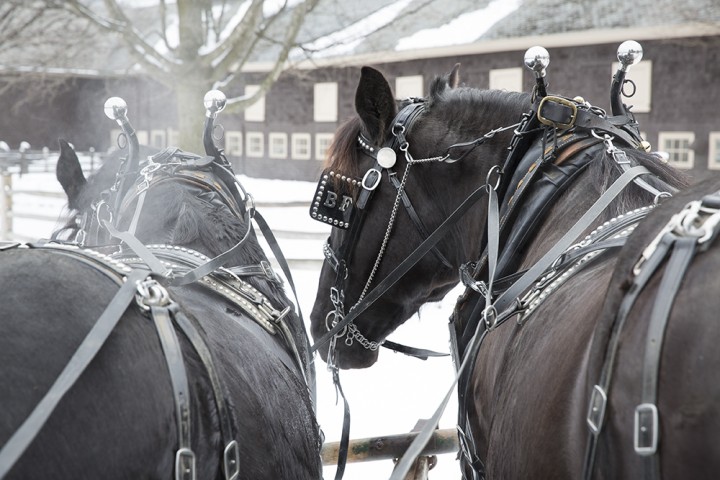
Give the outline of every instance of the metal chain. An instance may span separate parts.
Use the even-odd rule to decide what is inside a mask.
[[[394,204],[392,208],[390,219],[377,257],[365,286],[356,304],[363,300],[368,291],[383,257],[394,223],[406,181],[407,180],[409,171],[412,164],[408,163],[402,178]],[[410,155],[406,151],[406,157],[411,159]]]
[[[408,161],[407,166],[403,175],[394,204],[391,211],[391,215],[389,221],[381,246],[371,272],[360,296],[355,304],[348,310],[351,311],[363,300],[367,293],[382,260],[394,223],[404,189],[408,176],[409,170],[412,164],[412,158],[409,152],[405,151],[406,157]],[[347,327],[346,337],[345,342],[347,346],[351,346],[356,339],[365,349],[373,351],[377,350],[381,346],[381,342],[371,341],[361,333],[353,323],[349,323]]]

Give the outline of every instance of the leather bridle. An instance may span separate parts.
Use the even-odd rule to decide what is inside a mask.
[[[336,273],[335,284],[331,288],[330,297],[334,307],[326,316],[326,325],[329,332],[345,315],[345,284],[349,275],[349,266],[361,232],[368,210],[368,206],[376,189],[380,185],[384,172],[397,192],[389,220],[385,237],[377,255],[373,268],[355,305],[362,301],[368,292],[384,254],[388,239],[393,226],[398,208],[401,202],[422,238],[428,238],[427,229],[417,214],[405,190],[405,185],[410,167],[416,160],[411,157],[408,151],[409,145],[405,135],[424,111],[426,106],[424,99],[413,98],[408,105],[401,109],[392,122],[391,135],[381,148],[376,148],[369,139],[361,133],[358,138],[358,145],[362,153],[373,158],[374,162],[373,166],[367,170],[359,182],[353,182],[360,188],[350,216],[340,227],[348,230],[337,252],[331,247],[329,238],[323,249],[326,260]],[[337,339],[345,336],[345,342],[349,347],[356,341],[368,350],[375,351],[381,346],[412,355],[416,354],[423,358],[439,355],[434,352],[413,348],[387,341],[378,342],[367,339],[351,321],[343,331],[334,336],[329,346],[328,365],[332,368],[334,364],[335,346]],[[398,180],[397,175],[393,168],[396,161],[396,149],[403,153],[408,161],[402,179]],[[325,172],[318,187],[320,198],[335,179],[335,172]],[[452,268],[451,262],[434,246],[432,250],[445,267]],[[317,212],[320,201],[316,200],[310,215]],[[337,219],[323,220],[329,223],[333,222],[337,227]]]

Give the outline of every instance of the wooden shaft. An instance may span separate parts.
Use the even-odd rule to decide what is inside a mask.
[[[417,435],[417,432],[405,434],[367,438],[363,439],[351,440],[349,446],[347,462],[360,462],[400,458]],[[444,429],[435,431],[421,454],[423,456],[456,452],[458,448],[457,430],[453,429]],[[324,465],[337,465],[339,442],[330,442],[323,445],[321,454]]]

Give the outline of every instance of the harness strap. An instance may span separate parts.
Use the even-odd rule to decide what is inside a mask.
[[[488,264],[489,280],[486,296],[478,298],[465,329],[473,332],[463,354],[465,358],[477,358],[481,342],[476,341],[479,331],[483,336],[513,316],[524,311],[519,297],[566,251],[582,232],[586,230],[615,198],[636,176],[649,173],[643,166],[637,166],[620,176],[554,246],[493,302],[491,295],[497,256],[497,248],[494,244],[499,236],[498,212],[488,211]],[[463,376],[459,380],[458,395],[461,410],[469,383],[468,378]]]
[[[557,243],[516,282],[501,295],[494,303],[495,308],[499,315],[503,316],[503,320],[518,313],[516,308],[510,309],[510,306],[517,303],[517,298],[563,253],[582,232],[586,230],[628,184],[637,176],[651,173],[644,167],[638,166],[630,169],[619,177]],[[498,317],[498,322],[502,319]]]
[[[388,175],[391,182],[401,195],[401,199],[406,211],[419,232],[424,239],[428,237],[428,232],[423,222],[419,217],[408,196],[404,188],[401,191],[401,183],[394,172]],[[436,245],[432,250],[433,254],[448,268],[453,269],[452,265],[437,247]]]
[[[0,451],[0,478],[4,478],[29,445],[37,435],[68,390],[72,387],[102,347],[133,299],[136,291],[137,283],[148,276],[148,272],[144,270],[134,270],[127,275],[125,281],[91,329],[51,387],[20,427],[10,438]]]
[[[659,436],[659,424],[657,403],[657,386],[660,363],[660,357],[664,336],[671,310],[682,280],[695,252],[696,238],[681,237],[675,239],[673,251],[665,268],[663,277],[659,286],[649,323],[645,351],[642,388],[642,403],[635,408],[635,425],[634,446],[636,453],[645,457],[645,476],[647,480],[660,478],[660,468],[659,455],[656,456]]]
[[[391,350],[422,360],[426,360],[430,357],[445,357],[450,355],[447,353],[442,353],[431,350],[413,347],[412,347],[387,340],[385,340],[382,346]]]
[[[663,260],[669,248],[670,244],[668,238],[663,238],[656,250],[656,254],[647,260],[641,272],[634,278],[633,282],[620,305],[606,349],[605,359],[599,381],[593,388],[591,396],[587,419],[590,434],[586,449],[583,478],[588,480],[592,478],[598,440],[604,423],[607,404],[608,393],[619,343],[620,334],[627,318],[637,298],[657,268]]]
[[[178,448],[175,458],[175,480],[195,480],[196,475],[195,464],[195,455],[192,450],[191,441],[190,394],[185,366],[182,353],[176,333],[172,325],[172,317],[177,311],[177,304],[172,302],[168,305],[151,305],[149,311],[156,328],[166,362],[171,381],[175,406],[177,432],[178,438]]]
[[[103,225],[108,232],[114,237],[124,242],[142,259],[152,272],[166,278],[171,274],[162,263],[145,245],[136,238],[134,234],[128,231],[122,232],[118,231],[112,223],[108,221],[103,221]]]
[[[175,324],[179,327],[190,342],[200,358],[209,377],[218,414],[221,437],[224,445],[222,466],[225,480],[235,480],[239,474],[240,463],[238,442],[234,439],[231,417],[227,397],[224,393],[224,384],[218,374],[212,354],[200,329],[199,325],[195,325],[181,310],[177,309],[174,313]]]
[[[247,228],[244,235],[233,247],[202,265],[192,270],[181,277],[177,277],[169,283],[174,286],[180,286],[190,284],[220,268],[229,260],[229,258],[236,254],[245,243],[249,237],[252,230],[252,226],[250,221],[251,217],[246,211],[246,218]]]

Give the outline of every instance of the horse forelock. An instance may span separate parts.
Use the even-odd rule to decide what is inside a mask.
[[[358,166],[360,153],[358,147],[358,137],[362,131],[362,122],[358,116],[354,116],[339,126],[335,133],[333,141],[328,149],[326,158],[324,168],[349,176],[358,177],[360,171]]]

